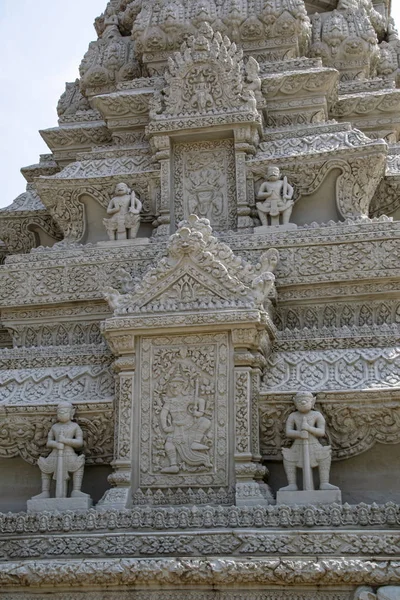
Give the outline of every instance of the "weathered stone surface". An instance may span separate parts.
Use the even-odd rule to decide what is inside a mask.
[[[80,64],[80,78],[66,86],[58,104],[58,125],[40,132],[52,152],[22,171],[28,189],[0,213],[0,467],[7,493],[1,503],[12,512],[0,515],[0,600],[32,600],[51,594],[57,600],[135,600],[315,600],[391,600],[400,596],[400,488],[396,478],[400,441],[400,195],[400,41],[387,2],[367,0],[110,0],[95,24],[97,35]],[[56,406],[75,407],[76,419],[55,423]],[[292,401],[299,392],[311,405],[292,413]],[[28,501],[28,512],[16,512],[39,490],[42,472],[42,498]],[[72,480],[72,498],[66,498],[68,475]],[[54,475],[57,498],[49,498]],[[93,507],[82,491],[100,501]],[[6,484],[15,485],[15,502]],[[299,466],[305,475],[301,489]]]

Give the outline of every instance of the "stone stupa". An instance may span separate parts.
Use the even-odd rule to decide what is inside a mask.
[[[400,40],[390,13],[390,0],[111,0],[95,24],[98,39],[90,44],[80,66],[80,78],[67,86],[58,104],[59,126],[40,131],[51,152],[23,170],[27,189],[0,215],[0,600],[376,600],[400,599],[400,222]]]

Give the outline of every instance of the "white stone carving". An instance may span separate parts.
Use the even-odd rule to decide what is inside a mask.
[[[28,503],[28,510],[35,511],[45,510],[52,507],[57,510],[80,509],[90,508],[91,502],[89,495],[82,492],[81,489],[84,471],[85,458],[83,454],[78,455],[75,450],[83,447],[83,432],[79,425],[72,421],[75,410],[72,404],[65,402],[59,404],[57,410],[57,421],[51,428],[48,435],[47,447],[51,449],[50,455],[46,458],[41,457],[38,462],[42,480],[42,491],[39,495],[32,498]],[[56,481],[55,501],[49,503],[51,478]],[[72,488],[70,501],[68,503],[68,482],[70,478],[72,472]]]
[[[294,203],[293,199],[294,191],[293,187],[289,184],[286,176],[281,179],[279,167],[269,167],[267,172],[266,179],[261,185],[257,194],[257,199],[260,200],[256,205],[262,226],[270,226],[275,227],[281,225],[286,227],[289,223]]]
[[[227,462],[228,440],[227,434],[228,386],[228,366],[227,359],[228,341],[225,335],[199,335],[190,337],[177,336],[154,339],[143,338],[141,352],[143,363],[149,366],[149,370],[141,370],[140,376],[141,420],[141,429],[151,432],[148,438],[142,440],[140,447],[141,462],[140,487],[161,487],[166,489],[175,486],[196,487],[205,483],[220,487],[228,485]]]
[[[244,111],[256,113],[256,101],[255,92],[260,93],[260,84],[258,80],[257,63],[254,58],[250,63],[247,74],[248,86],[243,78],[243,52],[225,36],[213,31],[212,27],[205,21],[199,25],[197,36],[192,36],[182,44],[180,52],[169,58],[168,65],[165,77],[167,84],[160,99],[161,105],[154,115],[155,120],[181,116],[200,115]]]
[[[214,142],[199,142],[191,144],[176,144],[174,151],[175,170],[174,175],[174,202],[175,216],[178,223],[183,219],[187,219],[192,214],[208,219],[214,228],[221,231],[236,228],[236,207],[233,201],[235,194],[235,167],[233,143],[229,140]]]
[[[194,390],[189,389],[189,382],[183,372],[183,367],[178,363],[177,369],[166,383],[162,397],[162,406],[160,414],[161,431],[166,434],[165,445],[165,451],[169,464],[160,470],[164,473],[176,474],[180,472],[178,462],[187,468],[200,466],[207,467],[211,466],[208,454],[209,446],[205,444],[205,437],[212,424],[211,420],[205,416],[207,408],[206,399],[199,396],[199,380],[195,379]]]
[[[78,489],[85,455],[85,486],[94,481],[92,496],[102,500],[91,511],[88,497],[30,499],[29,512],[0,514],[0,600],[32,600],[51,592],[57,600],[98,600],[185,600],[315,600],[380,600],[399,597],[400,508],[394,501],[395,479],[378,491],[373,469],[380,452],[388,469],[400,439],[400,401],[399,340],[400,318],[399,220],[400,41],[386,0],[110,0],[95,25],[98,36],[82,60],[79,79],[67,85],[58,105],[59,126],[40,132],[52,152],[22,171],[28,190],[0,213],[0,461],[3,510],[17,510],[9,493],[9,459],[24,465],[27,481],[14,478],[19,505],[38,460],[44,474],[44,496],[54,474],[64,497],[67,474]],[[322,487],[328,487],[330,460],[346,500],[359,494],[368,457],[368,481],[361,504],[342,504],[339,489],[312,490],[312,469],[319,467]],[[294,487],[300,466],[307,475],[306,489],[280,491],[275,505],[271,490],[278,489],[282,457]],[[55,404],[73,402],[78,410],[77,421],[53,424]],[[317,410],[308,406],[291,416],[293,393],[311,390],[317,397]],[[52,444],[60,444],[59,428],[68,426],[69,439],[57,477],[58,447],[46,448],[49,431]],[[329,441],[324,447],[325,418]]]
[[[108,219],[104,219],[103,223],[107,231],[110,240],[124,240],[136,238],[140,224],[140,214],[143,206],[141,202],[134,191],[131,191],[125,183],[118,183],[115,189],[115,195],[111,200],[107,209],[107,213],[112,216]]]
[[[315,398],[310,392],[298,392],[294,399],[296,410],[289,417],[286,424],[286,436],[294,441],[291,448],[282,449],[284,468],[288,481],[288,485],[280,489],[277,498],[278,503],[306,503],[321,502],[322,494],[314,493],[313,468],[318,466],[319,472],[319,491],[330,493],[324,495],[323,501],[332,502],[340,501],[340,495],[337,487],[329,483],[329,478],[332,452],[330,446],[323,446],[318,439],[326,436],[324,416],[318,411],[313,410]],[[303,494],[298,492],[297,479],[297,468],[302,469],[303,483]]]
[[[81,559],[76,563],[67,559],[10,561],[2,563],[0,569],[0,581],[3,590],[8,593],[14,589],[32,587],[39,590],[48,587],[49,578],[52,577],[52,589],[71,587],[84,592],[88,586],[97,585],[109,586],[156,585],[164,589],[174,586],[182,586],[182,576],[184,578],[186,590],[197,583],[200,577],[203,585],[208,587],[241,586],[244,577],[247,585],[251,584],[263,588],[267,586],[287,586],[289,581],[295,581],[296,585],[319,586],[349,586],[349,582],[371,584],[379,584],[384,579],[399,583],[396,561],[343,557],[331,558],[323,558],[259,557],[230,559],[222,558],[126,558],[121,558]]]

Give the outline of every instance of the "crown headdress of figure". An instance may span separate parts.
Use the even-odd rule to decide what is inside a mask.
[[[184,376],[182,368],[180,364],[178,364],[178,365],[173,372],[171,378],[167,381],[167,385],[169,385],[172,383],[187,383],[187,378]]]

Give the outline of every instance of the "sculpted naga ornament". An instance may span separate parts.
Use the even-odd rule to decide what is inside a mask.
[[[81,491],[85,460],[84,454],[79,455],[74,451],[83,447],[83,432],[79,425],[72,421],[74,410],[73,405],[67,402],[63,402],[58,405],[57,412],[57,421],[51,428],[48,435],[47,447],[52,450],[47,458],[40,457],[38,463],[42,476],[42,492],[32,500],[50,499],[51,476],[56,482],[56,498],[67,498],[67,491],[68,481],[72,472],[72,487],[71,498],[89,498],[89,496]]]
[[[288,485],[279,491],[295,492],[298,490],[296,479],[296,469],[301,468],[303,472],[303,491],[313,491],[314,487],[312,469],[317,466],[319,470],[320,484],[319,489],[323,491],[338,490],[336,486],[329,483],[329,479],[332,453],[330,446],[323,446],[318,440],[326,435],[324,416],[318,411],[314,410],[315,398],[310,392],[298,392],[294,399],[296,410],[289,417],[286,424],[286,436],[295,441],[290,449],[282,449],[285,472],[288,480]]]
[[[118,183],[115,189],[115,195],[111,200],[108,207],[107,212],[112,217],[103,220],[104,225],[111,241],[132,239],[136,238],[140,224],[140,214],[143,206],[142,203],[133,191],[124,183]]]

